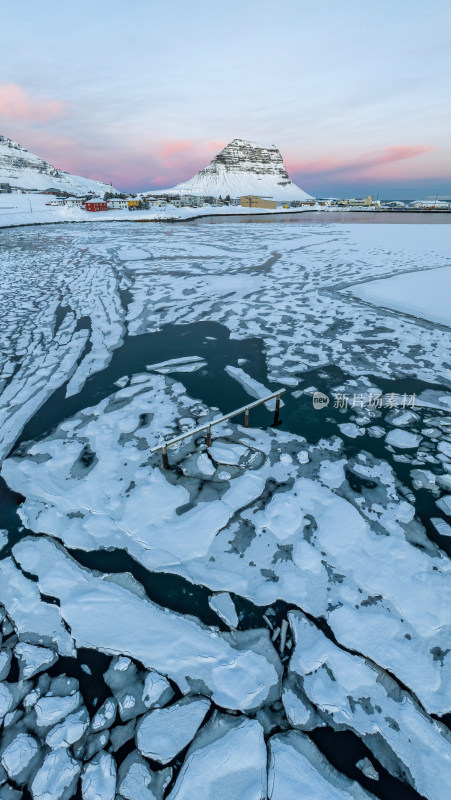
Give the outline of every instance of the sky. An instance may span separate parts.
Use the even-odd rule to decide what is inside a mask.
[[[82,0],[15,0],[0,7],[0,131],[63,170],[110,182],[121,190],[134,191],[169,187],[192,176],[234,137],[279,147],[291,178],[311,195],[347,197],[374,194],[382,199],[451,196],[450,64],[451,3],[447,0],[382,0],[372,3],[355,0]]]

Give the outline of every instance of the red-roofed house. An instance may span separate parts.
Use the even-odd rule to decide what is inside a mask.
[[[85,202],[85,209],[88,211],[95,212],[100,211],[104,211],[108,210],[108,203],[100,198],[91,198]]]

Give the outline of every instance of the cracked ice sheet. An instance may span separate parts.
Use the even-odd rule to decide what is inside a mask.
[[[286,225],[234,224],[148,228],[118,223],[116,227],[60,225],[58,229],[40,228],[38,246],[34,229],[6,232],[0,260],[0,302],[4,311],[0,336],[0,389],[7,392],[0,400],[0,411],[5,410],[4,438],[0,455],[7,452],[25,423],[53,390],[71,378],[68,393],[77,391],[88,376],[108,363],[112,350],[120,345],[126,323],[131,334],[159,329],[165,323],[185,324],[205,318],[226,324],[234,338],[260,337],[265,345],[271,379],[295,381],[301,371],[331,362],[354,374],[375,373],[387,377],[411,375],[427,381],[451,381],[449,338],[445,332],[423,324],[420,337],[418,323],[377,308],[371,309],[340,293],[345,279],[347,285],[379,278],[448,265],[450,225]],[[89,316],[91,350],[77,366],[88,332],[74,330],[73,320]],[[118,285],[132,296],[126,319],[118,296]],[[135,247],[151,257],[138,261],[122,260]],[[71,310],[61,329],[56,326],[56,310]],[[281,257],[268,269],[260,269],[276,251]]]
[[[405,770],[404,778],[422,795],[431,800],[448,800],[451,777],[451,735],[446,727],[427,716],[416,702],[390,678],[364,659],[342,650],[333,643],[300,612],[290,612],[289,619],[294,635],[295,646],[289,665],[290,671],[301,678],[303,690],[312,703],[324,714],[324,718],[340,728],[349,728],[362,737],[371,751],[391,773],[396,774],[397,770],[392,753],[398,758]]]
[[[157,328],[166,322],[185,323],[207,318],[223,323],[231,330],[233,337],[257,336],[264,340],[271,380],[295,379],[303,370],[333,363],[356,375],[366,372],[392,378],[394,372],[430,380],[451,380],[451,370],[443,365],[450,362],[449,340],[445,332],[422,326],[420,337],[417,323],[376,308],[372,309],[340,293],[343,286],[424,268],[425,263],[432,268],[446,266],[451,242],[449,226],[402,225],[302,226],[270,225],[262,232],[262,225],[247,225],[238,230],[236,224],[195,227],[200,244],[214,242],[218,249],[217,259],[193,260],[189,255],[197,251],[190,231],[174,230],[172,242],[186,258],[165,266],[157,275],[150,262],[140,277],[151,274],[152,282],[148,287],[141,280],[131,281],[130,288],[133,298],[127,314],[131,331],[136,333]],[[258,269],[276,250],[281,256],[269,270]],[[153,241],[154,256],[164,252],[164,243]],[[183,281],[179,276],[183,266]]]
[[[60,614],[56,606],[41,600],[37,585],[26,578],[15,564],[12,558],[7,558],[0,561],[0,602],[5,608],[15,627],[21,641],[32,644],[50,646],[56,649],[61,655],[74,656],[75,652],[73,640],[63,625]]]
[[[7,459],[2,472],[10,485],[27,496],[19,514],[29,529],[59,537],[68,547],[92,550],[110,547],[123,548],[150,570],[172,571],[217,591],[229,591],[249,598],[260,606],[282,599],[297,605],[313,615],[325,617],[339,641],[389,670],[416,693],[430,713],[443,714],[451,709],[451,682],[447,678],[451,657],[449,650],[450,562],[437,550],[427,554],[412,546],[404,536],[413,518],[413,507],[397,497],[388,466],[383,462],[373,473],[382,475],[389,488],[386,501],[371,505],[366,511],[310,477],[312,466],[300,464],[296,454],[305,450],[305,440],[287,433],[241,430],[240,443],[263,461],[262,465],[232,479],[220,494],[215,474],[201,477],[212,489],[208,501],[194,502],[183,514],[177,513],[191,498],[182,481],[170,482],[168,476],[146,459],[147,450],[156,443],[156,430],[172,436],[177,419],[185,418],[194,402],[185,395],[182,385],[162,376],[146,375],[146,382],[116,392],[116,399],[130,401],[125,406],[106,399],[86,417],[86,411],[43,442],[33,445],[27,457]],[[87,442],[99,461],[83,474],[72,474],[83,445]],[[323,456],[317,477],[330,484],[333,462],[341,473],[342,461],[331,462],[331,450],[326,461]],[[284,490],[265,497],[267,480],[285,483]],[[148,427],[139,427],[141,413],[153,415]],[[188,441],[184,447],[194,451],[194,443]]]
[[[58,545],[46,538],[37,539],[27,538],[14,547],[14,556],[26,572],[37,575],[39,588],[45,593],[58,598],[62,617],[69,626],[78,647],[92,648],[111,654],[124,654],[140,661],[148,669],[154,669],[175,681],[184,693],[191,692],[194,683],[201,681],[204,692],[209,692],[216,703],[226,708],[245,710],[256,708],[274,693],[279,682],[279,675],[273,663],[264,655],[250,649],[237,649],[223,636],[200,625],[193,619],[176,614],[138,596],[133,592],[106,576],[100,577],[81,567]],[[268,656],[274,660],[275,654],[266,633]]]
[[[0,304],[2,308],[2,329],[0,333],[0,393],[0,418],[1,422],[0,459],[7,453],[27,421],[54,391],[70,379],[69,394],[79,390],[88,376],[105,365],[110,359],[112,350],[120,344],[123,333],[123,314],[118,292],[118,280],[113,265],[95,250],[96,236],[80,229],[71,232],[61,228],[58,236],[54,230],[40,230],[38,243],[35,230],[6,235],[0,256]],[[89,330],[76,328],[83,318],[88,318]],[[91,347],[82,362],[77,364],[89,339]]]

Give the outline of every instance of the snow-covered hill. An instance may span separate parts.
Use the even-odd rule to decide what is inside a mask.
[[[0,182],[8,183],[14,188],[41,190],[54,188],[78,195],[82,195],[91,192],[102,195],[107,191],[112,191],[111,185],[68,173],[57,169],[49,163],[30,152],[19,144],[10,139],[0,135]]]
[[[280,152],[274,145],[268,147],[240,139],[234,139],[213,159],[209,165],[188,181],[179,184],[166,191],[170,193],[199,195],[216,197],[229,195],[233,198],[253,194],[279,200],[305,200],[311,197],[290,180]]]

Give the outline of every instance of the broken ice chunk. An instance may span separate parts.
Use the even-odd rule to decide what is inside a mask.
[[[143,758],[135,751],[128,755],[119,768],[118,789],[120,796],[127,800],[162,800],[166,788],[172,776],[172,769],[168,768],[154,772]]]
[[[169,682],[166,678],[155,671],[150,671],[145,678],[142,699],[144,704],[148,709],[165,706],[174,697],[174,692]]]
[[[80,772],[81,766],[69,753],[65,748],[59,748],[56,750],[52,751],[46,756],[31,785],[31,792],[34,800],[68,800],[73,796]]]
[[[210,702],[205,698],[185,698],[171,706],[151,711],[142,719],[137,728],[136,737],[137,746],[142,755],[162,764],[167,764],[192,741],[206,714],[210,707]]]
[[[212,595],[209,599],[209,605],[228,626],[235,629],[238,626],[239,622],[234,603],[230,595],[226,592],[220,592]]]
[[[440,535],[445,536],[451,537],[451,526],[444,520],[441,518],[432,517],[431,520],[432,523]]]
[[[168,796],[168,800],[190,800],[197,797],[207,800],[229,800],[233,799],[260,800],[266,796],[266,762],[267,758],[263,729],[259,721],[243,717],[238,718],[222,715],[217,712],[196,737],[188,751],[174,787]]]
[[[10,557],[0,561],[0,601],[5,607],[9,617],[13,622],[18,635],[22,640],[35,644],[54,644],[61,655],[74,656],[75,652],[72,639],[63,625],[58,607],[41,600],[37,585],[25,577]]]
[[[33,677],[40,672],[51,667],[58,659],[57,654],[52,650],[46,648],[25,643],[18,643],[14,649],[15,654],[19,662],[20,674],[21,679],[27,679]]]
[[[448,516],[451,516],[451,494],[445,495],[443,497],[436,501],[436,505]]]
[[[74,694],[63,697],[58,696],[46,695],[38,700],[35,706],[36,719],[38,727],[43,728],[47,728],[56,724],[78,708],[82,704],[82,699],[79,692],[75,692]]]
[[[393,429],[386,435],[385,440],[388,444],[400,449],[409,449],[417,447],[420,444],[422,437],[408,431],[401,429]]]
[[[29,777],[33,768],[36,764],[39,757],[40,747],[36,739],[29,735],[24,733],[19,733],[8,745],[3,751],[1,758],[1,762],[9,777],[16,783],[21,784],[25,782]]]
[[[266,397],[272,393],[270,389],[269,389],[261,383],[250,376],[239,367],[230,366],[226,366],[225,371],[241,385],[250,396],[259,399],[263,397]],[[266,408],[271,411],[275,409],[276,399],[274,398],[265,403]],[[283,407],[284,403],[280,399],[280,407]]]
[[[114,800],[116,791],[116,765],[114,759],[110,754],[103,751],[95,756],[89,763],[85,765],[81,778],[82,784],[82,794],[83,800]]]
[[[114,698],[107,698],[95,714],[92,720],[91,727],[94,732],[99,732],[109,728],[113,723],[115,719],[117,710],[117,700]]]
[[[298,731],[289,731],[288,733],[275,735],[269,741],[270,762],[268,776],[268,800],[299,800],[305,798],[335,800],[370,800],[374,797],[361,788],[357,782],[351,780],[337,771],[306,735]]]
[[[354,423],[343,423],[338,425],[339,428],[342,434],[350,438],[356,438],[365,434],[365,429],[362,427],[360,427]]]
[[[356,766],[365,776],[373,780],[379,780],[379,775],[377,771],[369,759],[365,757],[356,762]]]
[[[83,707],[73,713],[68,715],[64,721],[60,723],[50,730],[45,740],[46,744],[51,748],[64,747],[69,747],[77,743],[82,737],[86,731],[89,725],[89,717],[86,708]]]
[[[12,693],[7,683],[0,683],[0,721],[8,713],[12,706],[14,698]]]

